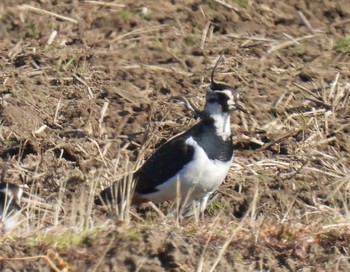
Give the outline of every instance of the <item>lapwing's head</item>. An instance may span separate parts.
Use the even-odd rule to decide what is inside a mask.
[[[237,91],[232,87],[226,84],[222,83],[215,82],[214,78],[214,74],[218,64],[222,57],[221,55],[215,66],[212,72],[211,77],[211,83],[207,90],[206,97],[205,112],[209,114],[214,114],[229,113],[236,109],[236,102],[239,96]]]

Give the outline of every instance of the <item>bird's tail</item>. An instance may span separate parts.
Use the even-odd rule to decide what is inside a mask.
[[[134,191],[134,182],[132,177],[129,178],[127,177],[123,179],[115,182],[112,186],[108,187],[99,193],[99,194],[95,199],[95,201],[94,201],[96,205],[107,205],[111,204],[114,205],[127,202],[131,203]]]

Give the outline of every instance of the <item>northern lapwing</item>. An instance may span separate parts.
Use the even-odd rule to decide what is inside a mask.
[[[0,183],[0,230],[4,230],[4,231],[8,230],[12,228],[17,224],[17,220],[20,214],[21,209],[19,205],[23,192],[22,188],[16,184],[8,183]]]
[[[207,89],[205,106],[201,121],[185,132],[169,140],[153,153],[149,159],[134,173],[133,178],[135,182],[134,194],[132,200],[133,205],[149,201],[156,203],[179,200],[181,207],[188,206],[195,201],[200,203],[200,214],[204,213],[209,197],[223,182],[230,168],[233,158],[233,147],[230,123],[230,114],[236,107],[236,102],[238,95],[235,89],[228,85],[215,82],[214,73],[221,58],[220,57],[211,74],[211,83]],[[116,193],[118,181],[114,185],[102,191],[96,200],[96,204],[113,203]]]

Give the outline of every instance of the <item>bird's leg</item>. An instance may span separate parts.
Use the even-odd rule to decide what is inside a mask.
[[[212,192],[208,193],[200,200],[200,204],[199,208],[200,216],[201,221],[204,221],[204,214],[205,210],[209,197],[211,193]]]
[[[175,221],[178,226],[182,221],[184,217],[182,213],[183,211],[183,206],[181,205],[176,205],[176,207],[171,210],[166,216],[167,219],[170,219]]]

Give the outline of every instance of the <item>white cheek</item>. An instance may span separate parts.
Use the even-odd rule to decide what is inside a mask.
[[[234,99],[234,97],[231,91],[229,90],[220,91],[223,93],[229,98],[229,100],[233,101]]]
[[[226,103],[228,103],[229,109],[233,109],[235,106],[235,102],[232,100],[230,100]]]

